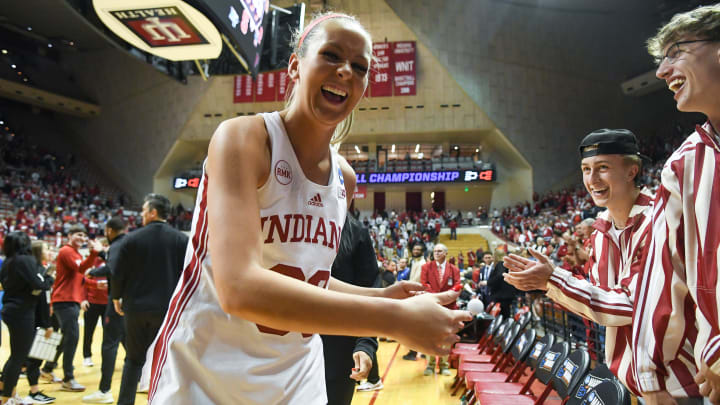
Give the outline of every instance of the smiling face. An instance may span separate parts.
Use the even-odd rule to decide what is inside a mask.
[[[71,246],[75,248],[75,249],[79,249],[84,245],[87,243],[87,234],[83,232],[76,232],[72,234],[71,233],[68,237],[70,247]]]
[[[293,100],[299,109],[303,109],[319,122],[332,126],[337,125],[350,114],[363,95],[368,84],[368,75],[372,53],[371,41],[367,33],[356,23],[344,18],[331,18],[314,28],[312,34],[307,36],[307,50],[302,58],[293,53],[289,62],[288,73],[297,86]]]
[[[595,204],[600,207],[614,208],[618,204],[623,203],[635,188],[634,179],[640,169],[637,165],[628,163],[624,155],[612,154],[591,156],[584,158],[581,163],[581,168],[583,176],[583,183],[590,194]]]
[[[668,56],[661,61],[656,72],[658,78],[665,81],[668,87],[674,94],[678,110],[688,112],[700,112],[712,117],[720,115],[720,101],[717,96],[720,88],[720,42],[716,41],[712,42],[706,41],[681,44],[676,45],[677,42],[692,41],[702,38],[688,37],[667,45],[663,51]]]

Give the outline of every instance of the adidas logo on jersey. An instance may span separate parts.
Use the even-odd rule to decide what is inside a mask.
[[[311,198],[308,202],[308,205],[310,205],[318,207],[324,207],[320,194],[316,194],[315,196]]]

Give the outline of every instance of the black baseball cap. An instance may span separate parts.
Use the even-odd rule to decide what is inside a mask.
[[[605,128],[594,131],[587,135],[580,144],[579,149],[581,159],[594,156],[608,154],[635,155],[647,162],[651,162],[648,157],[640,153],[637,138],[631,131],[624,129],[609,129]]]

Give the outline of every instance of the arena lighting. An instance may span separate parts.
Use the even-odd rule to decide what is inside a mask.
[[[478,153],[479,153],[479,148],[476,148],[475,152]]]
[[[1,50],[2,54],[6,54],[9,52],[5,49],[3,49]]]
[[[11,68],[14,69],[16,69],[16,65],[15,64],[11,64]]]
[[[355,145],[354,147],[357,153],[360,154],[361,152],[361,151],[358,146],[359,145]]]
[[[395,153],[395,151],[396,145],[394,144],[392,144],[391,151],[391,153]]]
[[[32,27],[28,26],[27,29],[28,31],[32,31]]]
[[[4,121],[0,120],[0,125],[4,125]]]
[[[424,157],[424,153],[422,152],[421,151],[418,155],[418,158],[421,159]]]
[[[420,144],[416,144],[415,151],[415,153],[418,153],[420,148]]]
[[[52,48],[54,46],[50,43],[48,43],[48,48]]]

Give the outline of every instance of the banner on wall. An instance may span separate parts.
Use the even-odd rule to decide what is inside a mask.
[[[355,200],[360,199],[365,199],[367,195],[367,186],[365,185],[358,185],[356,184],[353,197]]]
[[[382,43],[373,43],[373,54],[375,58],[370,71],[370,92],[369,97],[385,97],[392,96],[392,87],[390,67],[390,63],[391,43],[386,42]]]
[[[253,91],[254,89],[252,77],[249,75],[239,75],[234,77],[233,102],[236,103],[240,103],[253,102]]]
[[[402,42],[392,42],[392,56],[393,92],[394,96],[407,96],[416,95],[416,45],[415,41],[406,41]]]
[[[264,73],[259,73],[255,81],[255,102],[269,102],[276,101],[276,77],[275,72],[266,72]]]

